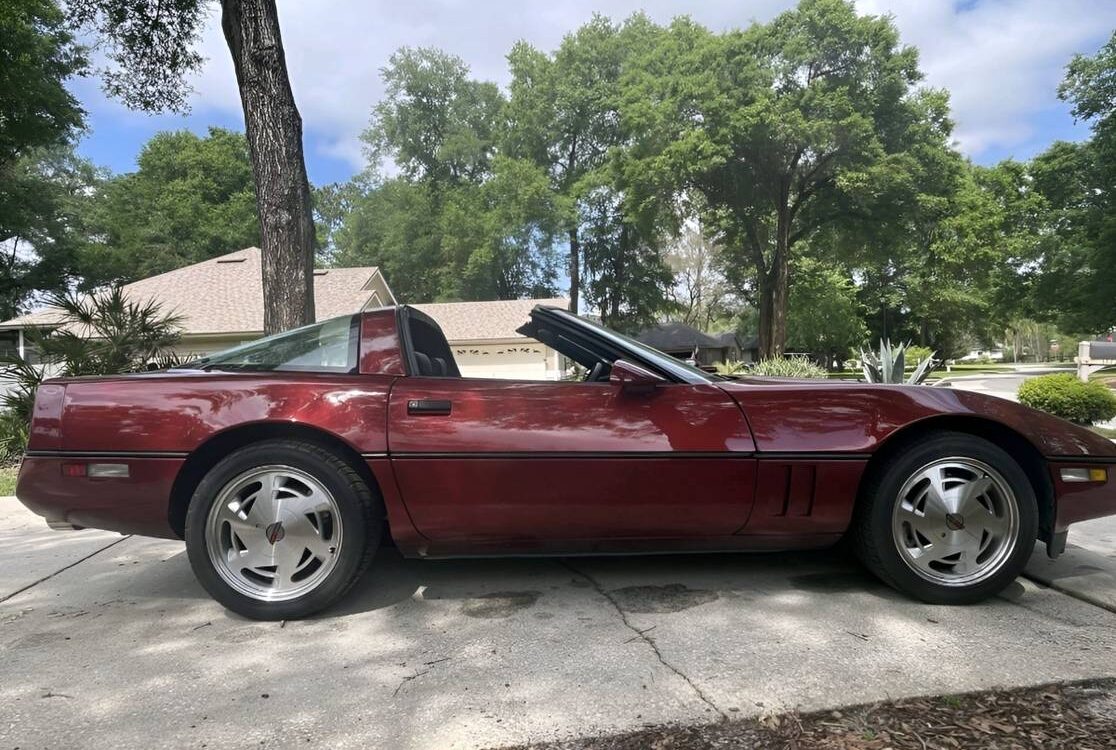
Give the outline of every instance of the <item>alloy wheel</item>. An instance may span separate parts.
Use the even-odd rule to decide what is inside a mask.
[[[288,601],[309,593],[326,579],[337,563],[343,538],[343,527],[337,501],[324,485],[307,472],[285,465],[269,465],[252,469],[230,480],[220,491],[209,512],[206,525],[206,548],[211,563],[221,579],[241,594],[260,601]]]
[[[893,540],[903,562],[921,577],[936,584],[947,586],[967,586],[986,580],[995,574],[1011,556],[1017,545],[1020,522],[1018,501],[1010,486],[1000,473],[985,463],[968,457],[948,457],[931,462],[914,472],[901,488],[892,515]]]

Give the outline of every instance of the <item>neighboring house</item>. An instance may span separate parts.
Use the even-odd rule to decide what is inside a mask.
[[[157,301],[164,311],[180,314],[183,333],[175,352],[182,358],[197,358],[263,336],[263,297],[260,249],[252,247],[125,285],[124,291],[129,301]],[[517,334],[514,329],[526,322],[531,308],[538,303],[567,306],[567,300],[549,299],[415,305],[442,325],[464,376],[536,379],[557,378],[561,372],[558,354],[540,343]],[[397,301],[377,267],[314,269],[315,310],[320,320],[393,304]],[[23,332],[31,328],[51,328],[59,324],[59,312],[48,308],[0,323],[0,347],[33,357]]]
[[[711,334],[726,350],[726,361],[750,363],[756,362],[759,358],[759,342],[758,337],[742,338],[737,333],[730,331],[715,334]]]
[[[958,362],[979,362],[984,361],[999,362],[1003,362],[1005,358],[1004,348],[999,347],[987,349],[972,349],[964,356],[957,359]]]
[[[743,341],[734,333],[730,332],[714,334],[707,334],[695,328],[680,322],[667,322],[641,332],[635,337],[640,342],[683,360],[691,360],[700,366],[711,366],[719,362],[734,361],[754,362],[757,349],[756,342],[752,340]]]

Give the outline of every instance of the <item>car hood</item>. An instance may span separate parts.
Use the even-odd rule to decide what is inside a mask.
[[[738,401],[747,416],[759,451],[799,451],[870,452],[894,433],[916,423],[950,416],[996,422],[1022,435],[1045,456],[1093,456],[1116,457],[1116,443],[1080,426],[1003,398],[946,387],[872,384],[862,382],[750,376],[716,383]]]

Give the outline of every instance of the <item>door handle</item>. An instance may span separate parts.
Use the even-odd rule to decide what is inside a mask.
[[[447,415],[451,414],[452,408],[452,403],[448,400],[424,399],[408,400],[407,411],[409,415],[421,415],[430,416]]]

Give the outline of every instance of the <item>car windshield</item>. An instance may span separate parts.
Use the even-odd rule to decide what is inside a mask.
[[[700,383],[724,379],[719,376],[706,372],[677,358],[656,349],[589,319],[574,315],[567,311],[554,309],[558,314],[581,325],[591,327],[597,333],[630,350],[635,350],[634,354],[660,370],[673,376],[684,382]]]
[[[273,335],[192,361],[183,365],[178,369],[222,370],[227,371],[296,371],[346,373],[355,372],[358,364],[359,329],[359,314],[336,318]]]

